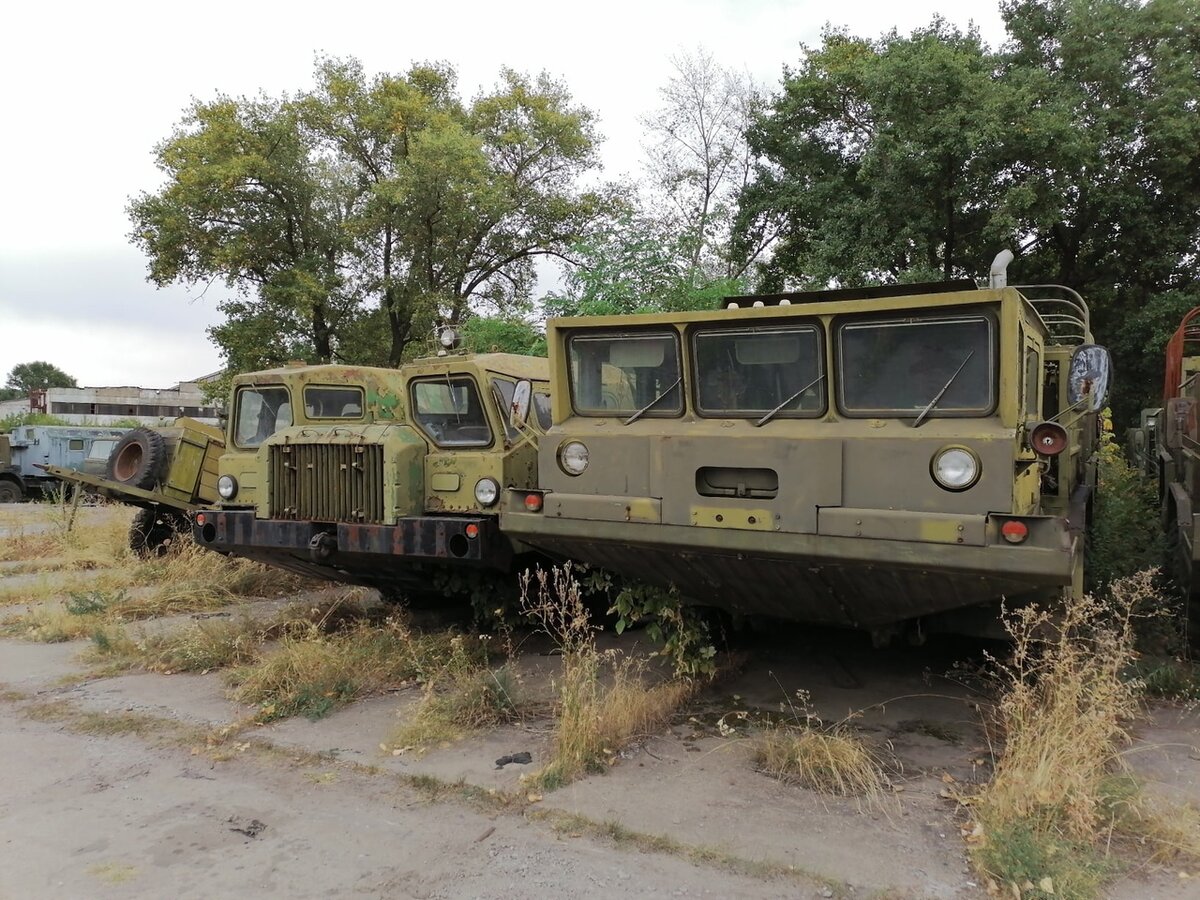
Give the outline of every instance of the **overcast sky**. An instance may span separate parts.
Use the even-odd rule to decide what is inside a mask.
[[[127,239],[127,199],[162,183],[152,160],[152,147],[170,133],[191,97],[293,93],[310,87],[315,54],[358,57],[369,72],[404,72],[413,61],[446,60],[456,66],[465,97],[493,84],[502,64],[527,72],[547,71],[567,84],[575,100],[598,113],[606,175],[638,174],[641,161],[639,117],[658,106],[657,90],[672,76],[669,56],[703,47],[722,65],[747,70],[771,91],[777,86],[784,64],[796,64],[802,43],[815,44],[826,21],[868,36],[925,25],[936,12],[961,27],[973,20],[993,46],[1004,38],[996,0],[844,0],[836,4],[806,0],[610,0],[606,3],[520,2],[381,3],[352,0],[331,3],[210,0],[202,3],[67,2],[20,3],[6,9],[0,47],[0,106],[6,122],[0,153],[4,189],[0,212],[0,385],[15,364],[40,359],[52,362],[85,384],[162,387],[216,370],[222,364],[204,329],[217,321],[217,291],[177,286],[160,291],[145,281],[145,260]]]

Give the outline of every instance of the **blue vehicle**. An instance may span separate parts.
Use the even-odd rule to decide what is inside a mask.
[[[0,434],[0,503],[13,503],[41,495],[45,490],[59,484],[58,480],[38,467],[48,465],[70,470],[82,470],[95,442],[118,440],[128,429],[119,427],[41,426],[24,425],[16,427],[10,434]]]

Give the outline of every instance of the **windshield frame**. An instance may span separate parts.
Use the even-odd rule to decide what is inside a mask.
[[[497,439],[497,429],[488,408],[495,408],[492,390],[483,391],[474,375],[462,372],[440,374],[411,379],[408,388],[412,424],[431,442],[440,450],[457,451],[472,451],[488,449],[495,446]],[[423,416],[428,416],[432,413],[421,413],[418,401],[418,389],[420,385],[435,384],[445,386],[448,382],[451,386],[463,382],[468,383],[473,390],[489,434],[487,441],[447,441],[430,427],[431,422],[423,421]],[[472,423],[473,427],[479,426]]]
[[[933,313],[905,315],[895,313],[871,316],[843,315],[836,317],[832,324],[834,340],[834,365],[832,370],[836,381],[836,402],[839,415],[849,418],[902,419],[915,418],[921,414],[923,407],[849,407],[845,394],[846,379],[843,368],[846,356],[843,340],[846,328],[858,326],[893,326],[906,327],[924,324],[946,324],[968,322],[984,322],[988,328],[987,355],[989,403],[985,406],[967,408],[946,406],[940,402],[927,412],[926,418],[986,418],[995,414],[1000,402],[999,367],[999,322],[995,310],[975,308],[967,309],[942,308]],[[953,374],[963,359],[953,359],[954,364],[948,366],[947,377],[953,379]],[[924,402],[932,401],[944,384],[938,384],[932,388]],[[964,347],[964,354],[972,348]]]
[[[829,375],[824,327],[819,319],[796,318],[759,324],[740,322],[736,327],[728,323],[701,323],[689,330],[689,346],[690,354],[688,376],[691,382],[691,402],[695,416],[706,419],[759,419],[774,412],[769,419],[806,419],[819,418],[827,414],[829,405],[827,382]],[[791,409],[776,409],[776,404],[758,409],[720,409],[703,407],[701,400],[701,388],[704,375],[699,369],[700,352],[697,339],[709,336],[753,336],[810,331],[815,339],[817,353],[815,370],[811,376],[798,379],[797,387],[802,387],[817,379],[812,389],[816,391],[820,401],[819,407],[813,410]]]
[[[639,418],[680,418],[687,412],[686,383],[682,343],[678,329],[668,326],[654,326],[649,328],[631,329],[627,328],[583,329],[573,331],[567,335],[564,345],[569,397],[573,414],[581,417],[627,419],[635,414]],[[664,379],[663,385],[672,385],[662,395],[645,399],[640,404],[636,401],[628,408],[603,408],[581,407],[578,401],[578,386],[573,364],[573,349],[577,341],[626,340],[653,339],[670,338],[675,354],[674,379]],[[666,399],[674,391],[678,391],[677,405],[668,405]]]
[[[285,428],[292,427],[295,423],[294,405],[290,386],[284,383],[273,382],[264,384],[250,383],[237,385],[234,392],[233,415],[230,420],[230,436],[232,445],[240,449],[256,450],[272,436]],[[282,402],[276,409],[276,427],[268,434],[249,443],[238,440],[245,394],[252,392],[261,394],[261,392],[279,390],[284,392],[289,409],[289,421],[282,425],[278,425],[278,410],[283,406]]]

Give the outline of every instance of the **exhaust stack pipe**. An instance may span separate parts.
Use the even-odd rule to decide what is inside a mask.
[[[1007,268],[1014,258],[1013,251],[1006,249],[998,253],[992,264],[989,275],[989,289],[1000,289],[1007,286]]]

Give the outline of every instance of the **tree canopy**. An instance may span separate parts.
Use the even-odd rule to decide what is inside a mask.
[[[748,136],[758,160],[757,178],[741,195],[738,231],[747,242],[775,229],[781,237],[759,272],[764,289],[979,276],[999,249],[1010,247],[1018,254],[1011,270],[1014,281],[1063,283],[1080,291],[1092,306],[1094,331],[1114,349],[1120,372],[1118,403],[1123,416],[1152,398],[1161,375],[1162,343],[1184,309],[1200,300],[1200,74],[1195,66],[1200,39],[1200,10],[1193,0],[1006,0],[1001,8],[1011,38],[1003,48],[989,49],[974,31],[962,31],[939,20],[906,36],[892,32],[875,41],[828,29],[819,47],[806,49],[798,67],[785,69],[781,89],[756,117]]]
[[[67,387],[78,387],[76,380],[57,366],[45,361],[34,361],[15,365],[7,376],[6,386],[0,399],[14,399],[26,396],[33,390],[46,388]]]
[[[448,64],[416,65],[403,76],[384,74],[369,79],[356,60],[320,59],[313,89],[292,97],[195,101],[174,134],[157,147],[157,163],[167,177],[162,190],[135,198],[129,206],[133,239],[149,257],[149,278],[156,283],[226,281],[239,295],[221,305],[227,320],[210,331],[231,367],[244,370],[296,359],[397,365],[439,320],[458,325],[478,308],[508,314],[527,309],[535,281],[534,258],[563,254],[605,205],[605,189],[583,191],[578,179],[598,164],[592,112],[573,104],[565,87],[544,75],[530,77],[505,68],[496,87],[466,104],[458,97],[455,73]]]

